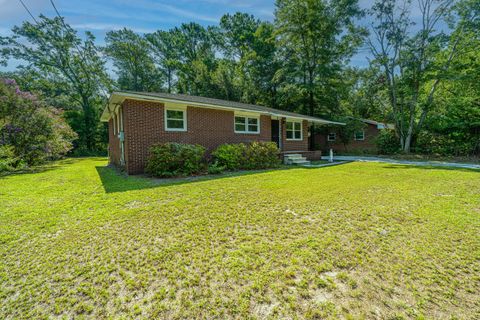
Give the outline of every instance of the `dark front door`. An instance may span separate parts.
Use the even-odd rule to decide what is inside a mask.
[[[271,141],[275,142],[277,145],[277,147],[280,147],[280,133],[279,120],[271,120]]]

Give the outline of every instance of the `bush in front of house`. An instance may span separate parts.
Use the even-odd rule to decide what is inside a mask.
[[[228,170],[238,170],[242,167],[244,160],[244,155],[248,146],[242,143],[238,144],[226,144],[220,145],[217,149],[212,152],[212,156],[215,162],[220,166],[224,166]]]
[[[158,177],[170,177],[191,175],[200,173],[206,170],[205,155],[206,150],[203,146],[197,145],[174,143],[166,143],[164,144],[156,144],[150,148],[150,155],[147,163],[146,170],[147,173]]]
[[[277,146],[274,142],[251,142],[247,147],[245,152],[245,156],[243,159],[244,163],[243,168],[248,169],[262,169],[278,167],[280,164],[279,154],[279,150]]]
[[[207,172],[209,173],[207,174],[220,174],[224,172],[226,168],[225,166],[219,165],[218,161],[213,163],[209,164]]]
[[[223,166],[228,170],[251,169],[260,169],[273,168],[280,165],[280,160],[278,156],[279,150],[274,142],[254,142],[247,144],[225,144],[218,147],[212,154],[213,159],[219,166]]]

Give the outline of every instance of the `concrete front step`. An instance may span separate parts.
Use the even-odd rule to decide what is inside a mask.
[[[284,157],[287,158],[301,158],[304,157],[300,154],[285,154]]]
[[[304,161],[297,161],[291,162],[288,164],[295,165],[310,165],[311,163],[311,162],[307,160],[302,160]]]
[[[307,159],[300,154],[287,154],[285,155],[284,156],[284,163],[288,165],[310,165],[310,161],[306,160]]]

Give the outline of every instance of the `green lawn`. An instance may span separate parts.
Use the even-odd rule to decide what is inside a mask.
[[[169,182],[118,176],[102,158],[64,160],[39,172],[0,177],[0,318],[158,318],[163,319],[224,318],[305,318],[400,319],[405,318],[480,319],[480,171],[452,170],[371,163],[356,163],[320,168],[297,168]]]

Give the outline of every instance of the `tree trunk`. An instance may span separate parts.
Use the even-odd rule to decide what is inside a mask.
[[[86,147],[88,151],[93,151],[93,141],[94,133],[93,135],[94,125],[94,118],[91,113],[92,113],[92,108],[88,102],[88,98],[84,97],[82,97],[82,106],[84,119],[85,131],[84,129],[85,143]]]

